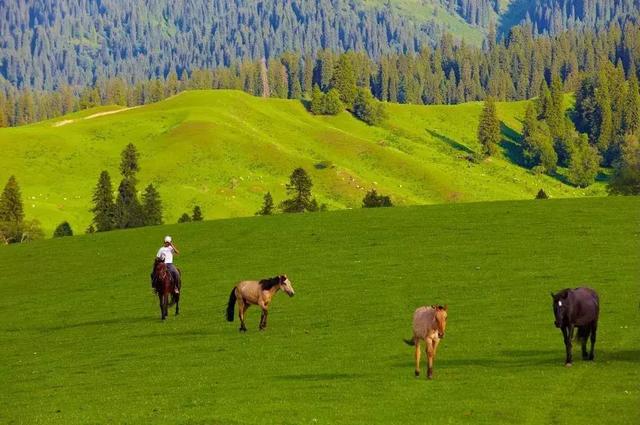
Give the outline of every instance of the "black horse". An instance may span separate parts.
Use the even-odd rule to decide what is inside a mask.
[[[563,335],[566,351],[566,357],[565,366],[571,367],[572,363],[572,343],[574,327],[578,329],[578,338],[581,342],[583,360],[594,360],[594,349],[596,338],[597,323],[599,316],[599,298],[597,293],[593,289],[585,287],[571,289],[565,289],[555,294],[551,293],[553,301],[553,309],[555,317],[555,326],[561,329]],[[591,348],[587,354],[586,345],[587,340],[590,336]]]

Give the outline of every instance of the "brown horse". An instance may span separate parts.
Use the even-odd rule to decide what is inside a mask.
[[[424,340],[426,344],[426,351],[428,362],[427,379],[433,379],[433,362],[435,358],[437,347],[440,341],[444,337],[447,319],[448,306],[433,305],[429,307],[423,306],[415,310],[413,317],[413,336],[412,340],[404,340],[408,345],[415,346],[415,377],[419,376],[420,372],[420,340]]]
[[[246,332],[245,319],[245,313],[251,304],[257,305],[262,309],[262,313],[259,328],[260,330],[264,330],[267,326],[267,322],[268,308],[271,301],[276,292],[281,289],[291,297],[295,294],[292,284],[286,275],[281,275],[269,279],[265,279],[258,281],[240,281],[232,290],[229,299],[227,309],[227,320],[231,323],[234,319],[234,307],[237,301],[239,318],[241,323],[240,328],[240,332]]]
[[[168,314],[168,308],[174,304],[176,305],[175,315],[179,315],[179,304],[180,294],[175,292],[175,285],[179,283],[173,281],[171,274],[163,260],[160,258],[156,258],[154,263],[153,282],[154,289],[159,298],[159,301],[161,313],[161,319],[164,321]],[[169,302],[169,298],[171,295],[171,302]]]

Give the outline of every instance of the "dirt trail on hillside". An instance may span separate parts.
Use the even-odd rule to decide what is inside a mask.
[[[108,115],[114,114],[130,110],[137,108],[141,106],[136,106],[132,107],[126,107],[119,109],[115,110],[96,113],[85,117],[80,119],[70,119],[57,122],[52,125],[54,127],[60,127],[78,121],[92,119],[103,116]]]

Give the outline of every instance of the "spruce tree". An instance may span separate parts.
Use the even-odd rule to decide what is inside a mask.
[[[638,79],[634,71],[629,80],[629,85],[625,101],[623,117],[623,129],[624,133],[640,135],[640,97]]]
[[[569,162],[569,168],[567,174],[568,181],[578,187],[586,187],[592,184],[598,172],[599,168],[600,157],[597,150],[593,147],[589,145],[588,141],[585,135],[580,135],[573,140],[571,155]]]
[[[341,54],[332,77],[330,87],[337,89],[340,94],[340,99],[346,106],[349,110],[351,108],[356,97],[357,91],[357,87],[356,85],[357,79],[349,54]]]
[[[613,121],[611,105],[611,99],[609,89],[609,83],[608,78],[605,72],[601,71],[598,77],[598,88],[596,92],[596,100],[598,109],[599,127],[597,137],[597,147],[602,156],[606,155],[609,148],[613,140]],[[606,157],[605,159],[605,165],[607,165]]]
[[[311,189],[313,185],[311,179],[307,173],[303,168],[296,168],[290,176],[290,181],[286,186],[287,194],[293,197],[284,201],[279,205],[283,212],[290,213],[300,213],[308,210],[311,204],[312,199],[311,194]]]
[[[325,100],[326,96],[320,89],[318,85],[314,85],[311,99],[310,108],[311,113],[315,115],[323,115],[325,112]]]
[[[340,101],[340,96],[339,92],[335,89],[330,89],[328,93],[325,95],[324,102],[324,113],[328,115],[336,115],[343,111],[344,107],[341,100]]]
[[[53,236],[54,238],[61,237],[69,236],[73,236],[73,232],[71,227],[69,223],[66,221],[64,221],[56,227],[55,232],[54,230]]]
[[[145,222],[144,213],[141,205],[138,199],[135,184],[131,179],[123,178],[119,186],[115,204],[114,217],[115,226],[120,229],[138,227],[143,226]]]
[[[256,211],[256,215],[272,215],[273,213],[274,208],[274,204],[272,196],[268,191],[264,196],[263,200],[263,204],[261,208],[257,213]]]
[[[481,151],[483,157],[491,156],[496,154],[498,150],[498,145],[501,140],[501,133],[500,122],[498,118],[494,99],[490,97],[484,102],[484,106],[480,116],[480,120],[478,128],[478,139],[481,145]]]
[[[196,205],[197,206],[194,206],[191,218],[193,222],[202,221],[203,221],[203,217],[202,212],[200,206]]]
[[[113,198],[113,190],[110,176],[107,171],[102,171],[93,194],[93,207],[91,211],[94,215],[93,222],[95,225],[96,231],[100,232],[112,230],[114,226],[114,210],[115,206]]]
[[[617,164],[613,175],[608,185],[608,192],[613,195],[640,195],[640,145],[638,135],[634,134],[628,134],[625,138],[621,157]]]
[[[150,184],[146,187],[142,197],[142,209],[144,217],[144,225],[158,225],[163,224],[162,215],[162,204],[159,193],[153,185],[154,184]]]
[[[374,99],[369,90],[364,88],[357,88],[357,95],[353,103],[353,113],[356,117],[370,125],[376,125],[382,122],[386,117],[386,112],[383,104]]]
[[[14,176],[12,174],[7,182],[0,197],[0,222],[4,222],[11,223],[18,226],[24,221],[24,211],[20,188]]]
[[[138,162],[139,158],[139,154],[135,146],[130,142],[121,153],[121,158],[120,171],[123,177],[127,179],[135,180],[136,173],[140,171],[140,168]]]

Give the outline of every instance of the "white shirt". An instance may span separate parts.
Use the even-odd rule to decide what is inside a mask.
[[[174,250],[171,246],[167,247],[163,246],[159,250],[156,257],[164,259],[165,263],[169,264],[173,263],[173,254]]]

